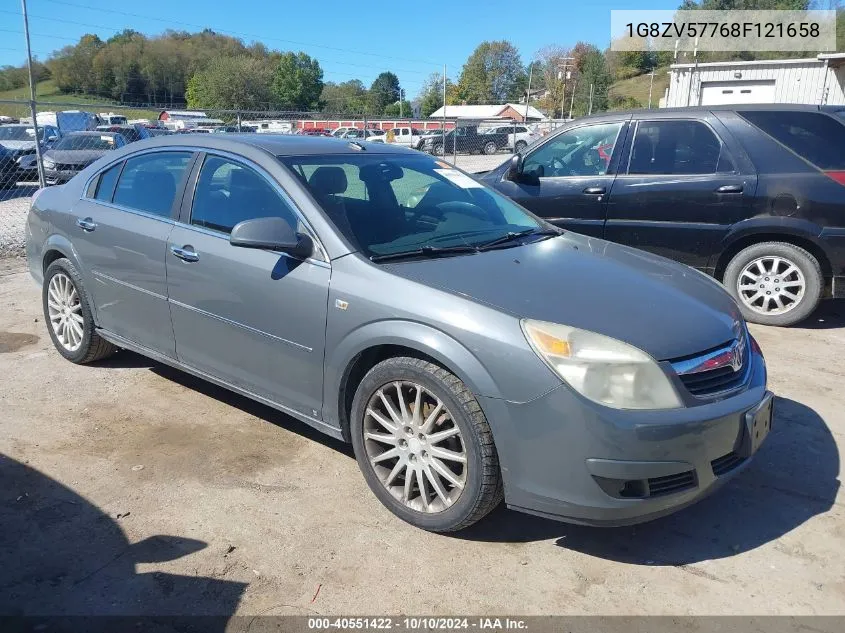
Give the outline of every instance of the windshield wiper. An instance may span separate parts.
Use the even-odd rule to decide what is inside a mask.
[[[374,255],[370,257],[371,261],[376,262],[407,259],[418,257],[436,257],[467,253],[474,253],[479,251],[475,246],[463,245],[458,245],[446,247],[436,247],[427,245],[416,249],[379,255]]]
[[[528,229],[521,231],[509,232],[499,237],[484,243],[478,245],[478,250],[482,251],[502,246],[515,241],[523,237],[532,236],[558,236],[562,233],[559,230],[547,228],[541,229]]]

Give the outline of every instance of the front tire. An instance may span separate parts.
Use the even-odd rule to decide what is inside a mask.
[[[54,346],[63,357],[76,364],[83,364],[102,359],[117,351],[116,347],[98,335],[96,331],[89,300],[78,271],[68,259],[60,258],[50,264],[45,272],[42,288],[42,300],[45,323]]]
[[[736,300],[744,317],[748,321],[765,325],[784,326],[794,325],[808,317],[816,308],[820,300],[823,287],[823,276],[818,260],[806,250],[792,244],[781,242],[766,242],[752,245],[739,252],[729,263],[724,274],[724,285]]]
[[[394,514],[412,525],[434,532],[451,532],[465,528],[481,519],[499,504],[503,497],[502,479],[492,433],[478,402],[463,382],[445,369],[425,360],[406,357],[398,357],[385,360],[373,367],[364,377],[358,387],[352,404],[350,428],[355,455],[366,481],[377,498]]]

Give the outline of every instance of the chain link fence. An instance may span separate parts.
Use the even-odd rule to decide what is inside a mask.
[[[369,118],[365,116],[334,115],[323,112],[282,112],[219,110],[194,111],[166,110],[85,103],[37,103],[35,125],[29,102],[0,100],[0,257],[23,255],[26,218],[32,197],[40,186],[56,186],[67,182],[88,165],[112,151],[149,137],[174,134],[292,134],[308,136],[331,136],[352,142],[391,143],[434,155],[470,173],[479,173],[492,169],[553,131],[562,121],[522,121],[505,118],[472,120],[450,119]]]

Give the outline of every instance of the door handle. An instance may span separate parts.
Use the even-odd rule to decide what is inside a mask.
[[[92,232],[97,228],[97,224],[89,217],[82,219],[77,219],[76,223],[78,227],[82,229],[87,232]]]
[[[739,194],[743,192],[743,184],[736,184],[734,185],[724,185],[717,188],[715,192],[719,194]]]
[[[172,254],[186,262],[195,262],[199,260],[199,254],[194,251],[192,246],[188,245],[181,247],[171,246],[171,250]]]
[[[588,187],[583,190],[583,194],[594,195],[602,195],[606,193],[606,188],[602,186],[596,187]]]

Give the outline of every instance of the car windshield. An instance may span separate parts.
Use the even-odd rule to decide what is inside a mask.
[[[298,176],[340,232],[360,251],[369,257],[389,255],[429,247],[478,246],[513,233],[540,229],[540,222],[519,206],[446,163],[425,155],[403,154],[361,154],[279,157],[282,162]]]
[[[35,141],[35,134],[34,129],[23,126],[0,126],[0,141]],[[39,128],[39,138],[43,138],[43,132],[44,128]]]
[[[115,137],[108,135],[69,135],[61,139],[53,148],[56,150],[111,150],[115,148]]]

